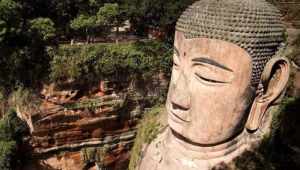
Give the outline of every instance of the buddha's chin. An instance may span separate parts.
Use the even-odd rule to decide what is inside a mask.
[[[201,146],[203,147],[208,146],[212,146],[217,145],[221,143],[224,141],[222,136],[216,136],[215,138],[211,138],[211,136],[206,133],[196,133],[194,132],[192,133],[187,130],[188,122],[182,122],[178,121],[175,117],[175,121],[172,116],[172,115],[169,114],[168,122],[170,130],[171,134],[172,133],[171,137],[172,136],[176,138],[183,142],[181,143],[186,143],[189,145]]]
[[[169,115],[168,122],[168,124],[170,128],[171,129],[176,132],[180,134],[182,134],[183,131],[183,127],[184,128],[182,123],[181,123],[176,120],[175,120],[170,116],[172,115]]]
[[[185,121],[181,119],[173,113],[172,113],[168,111],[168,124],[170,128],[174,131],[179,134],[182,134],[183,132],[183,130],[189,122]]]

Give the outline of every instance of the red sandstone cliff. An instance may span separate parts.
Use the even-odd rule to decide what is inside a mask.
[[[131,83],[125,83],[123,87],[121,82],[100,82],[98,87],[78,90],[73,88],[69,88],[58,89],[56,84],[45,85],[39,94],[41,101],[38,107],[26,109],[18,107],[18,115],[26,122],[29,127],[31,136],[28,139],[27,150],[31,151],[31,157],[27,165],[19,168],[26,170],[73,170],[92,169],[105,167],[111,169],[126,169],[129,159],[129,152],[133,144],[136,133],[136,125],[148,98],[152,96],[159,96],[160,90],[162,88],[166,89],[167,82],[158,80],[152,81],[152,80],[144,85],[140,94]]]

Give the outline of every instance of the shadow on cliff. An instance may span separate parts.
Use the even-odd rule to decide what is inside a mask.
[[[51,167],[51,166],[45,163],[41,162],[34,162],[36,163],[32,163],[32,165],[27,167],[21,170],[62,170],[60,169]]]
[[[241,156],[237,157],[232,163],[228,164],[222,163],[211,169],[216,170],[296,170],[300,169],[300,98],[286,98],[280,108],[277,117],[276,114],[272,124],[272,130],[271,135],[267,136],[262,143],[259,148],[254,151],[248,151],[244,152]]]

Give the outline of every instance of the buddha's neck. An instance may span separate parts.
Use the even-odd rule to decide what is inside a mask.
[[[234,154],[238,151],[245,150],[242,148],[245,148],[248,140],[249,140],[247,132],[244,131],[238,135],[234,138],[224,143],[212,146],[204,146],[194,145],[179,138],[169,129],[168,130],[166,138],[166,139],[164,143],[166,148],[174,149],[175,148],[184,155],[193,159],[205,160],[212,159],[217,159],[218,157],[222,157],[227,155]]]

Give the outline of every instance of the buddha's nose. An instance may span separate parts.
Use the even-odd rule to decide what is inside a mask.
[[[188,84],[186,76],[184,74],[180,74],[176,82],[174,82],[173,93],[171,96],[171,101],[173,109],[183,110],[187,110],[190,109],[190,96],[188,88]]]

